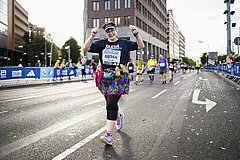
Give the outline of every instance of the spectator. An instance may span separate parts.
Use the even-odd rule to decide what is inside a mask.
[[[62,68],[60,69],[65,69],[66,65],[65,63],[65,59],[64,58],[60,66]]]
[[[42,65],[40,61],[41,60],[37,60],[37,64],[36,62],[35,67],[41,67]]]
[[[72,62],[72,59],[70,59],[66,66],[66,67],[74,69],[74,74],[76,72],[74,68],[74,66]],[[71,80],[70,76],[70,74],[68,79]]]
[[[74,68],[72,61],[72,59],[70,59],[66,66],[69,68]]]
[[[61,69],[60,64],[60,60],[57,60],[57,61],[54,66],[54,68]]]

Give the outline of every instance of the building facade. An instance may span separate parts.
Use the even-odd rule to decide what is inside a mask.
[[[136,60],[137,56],[141,56],[145,62],[146,62],[150,55],[154,55],[157,60],[162,53],[166,58],[167,54],[167,23],[166,4],[166,0],[85,0],[84,22],[85,24],[85,41],[91,33],[92,28],[99,27],[101,28],[102,24],[108,21],[112,21],[116,24],[118,31],[119,38],[127,39],[132,41],[136,41],[135,37],[134,37],[129,29],[129,25],[135,25],[138,29],[138,31],[144,42],[145,48],[141,50],[135,51],[130,52],[130,58],[134,61]],[[99,39],[106,38],[103,29],[100,30],[95,39]]]
[[[168,53],[167,58],[171,58],[177,60],[179,60],[179,29],[177,24],[174,20],[173,16],[173,12],[172,10],[168,10],[167,15],[167,32],[168,36],[167,40],[168,44],[167,42],[167,47]]]
[[[179,31],[179,58],[181,58],[185,57],[185,38],[182,33],[183,32]]]
[[[7,61],[7,41],[8,25],[8,15],[7,0],[0,0],[0,7],[1,5],[0,10],[0,66],[3,66],[5,61],[6,63]]]
[[[40,35],[44,37],[47,41],[51,42],[51,34],[47,34],[46,31],[47,30],[43,27],[38,27],[38,26],[33,24],[29,22],[28,30],[33,33],[37,35]]]
[[[0,0],[1,5],[2,7],[3,4],[3,8],[1,7],[1,23],[1,38],[0,42],[4,41],[4,45],[0,45],[0,66],[16,66],[23,61],[23,54],[21,46],[25,43],[24,42],[22,38],[24,34],[24,33],[28,31],[28,14],[26,10],[15,0]],[[3,15],[4,17],[3,19],[2,17]]]

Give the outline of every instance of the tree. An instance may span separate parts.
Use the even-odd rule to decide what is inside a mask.
[[[182,61],[189,65],[194,65],[196,63],[191,59],[190,59],[187,57],[183,57],[182,59],[184,60]]]
[[[27,53],[27,63],[31,63],[31,66],[35,66],[34,65],[38,59],[41,60],[42,64],[45,63],[45,38],[41,35],[34,34],[33,32],[25,32],[24,36],[23,37],[25,43],[23,47],[25,53]],[[58,59],[59,51],[60,49],[53,43],[52,57],[52,61],[56,61]],[[50,53],[51,47],[51,42],[47,41],[47,53]],[[49,66],[50,62],[50,59],[48,55],[47,56],[47,63]]]
[[[80,47],[78,45],[76,40],[72,37],[69,37],[71,38],[67,41],[65,43],[62,47],[61,50],[61,54],[63,59],[66,59],[67,62],[69,58],[68,55],[68,51],[69,50],[65,49],[65,47],[70,46],[70,58],[71,58],[73,63],[77,63],[78,59],[79,61],[80,55]]]

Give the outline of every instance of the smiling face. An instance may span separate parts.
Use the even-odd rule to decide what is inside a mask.
[[[114,41],[118,40],[118,36],[117,31],[116,29],[111,28],[107,30],[106,31],[105,33],[107,37],[110,42],[114,42]]]

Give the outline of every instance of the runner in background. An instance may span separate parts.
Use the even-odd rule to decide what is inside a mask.
[[[129,71],[129,78],[131,82],[133,79],[134,65],[131,59],[130,58],[128,64],[127,62],[127,67]]]
[[[134,82],[137,86],[140,80],[140,86],[142,83],[142,79],[144,67],[144,63],[140,56],[138,56],[138,60],[136,62],[136,70],[137,74],[136,77],[136,81]]]
[[[183,60],[181,60],[180,65],[180,69],[182,73],[182,76],[180,77],[182,77],[185,71],[184,64]]]
[[[84,51],[87,51],[99,54],[101,64],[98,66],[96,74],[96,84],[98,88],[104,96],[106,101],[107,117],[107,130],[103,136],[101,136],[99,140],[105,144],[112,145],[112,131],[117,121],[116,127],[119,132],[123,126],[123,113],[119,113],[118,102],[121,96],[121,95],[128,94],[129,90],[129,82],[128,73],[126,67],[130,51],[139,50],[144,48],[144,44],[135,26],[130,25],[130,30],[133,34],[136,39],[136,42],[131,41],[123,39],[118,39],[118,31],[113,21],[103,23],[102,29],[103,28],[108,39],[103,40],[93,41],[96,35],[99,31],[98,28],[93,28],[90,36],[86,41],[84,47],[83,46]]]
[[[197,74],[199,74],[199,71],[201,67],[201,61],[200,63],[198,59],[196,63]]]
[[[174,81],[173,80],[174,66],[174,62],[172,58],[170,58],[169,65],[170,78],[170,82]]]
[[[161,53],[159,57],[160,58],[158,64],[158,65],[160,68],[159,74],[160,73],[161,74],[162,84],[166,84],[166,74],[168,66],[168,64],[166,58],[165,59]],[[172,67],[173,69],[173,64]]]
[[[148,69],[147,71],[150,79],[150,83],[153,84],[154,83],[154,79],[155,67],[157,66],[157,62],[155,58],[154,60],[154,55],[151,55],[151,59],[149,59],[146,66]]]
[[[84,61],[82,61],[81,69],[82,73],[82,81],[85,82],[86,82],[86,65]]]
[[[93,72],[93,76],[92,76],[95,80],[95,75],[97,67],[97,63],[93,60],[95,59],[92,59],[90,65]]]

